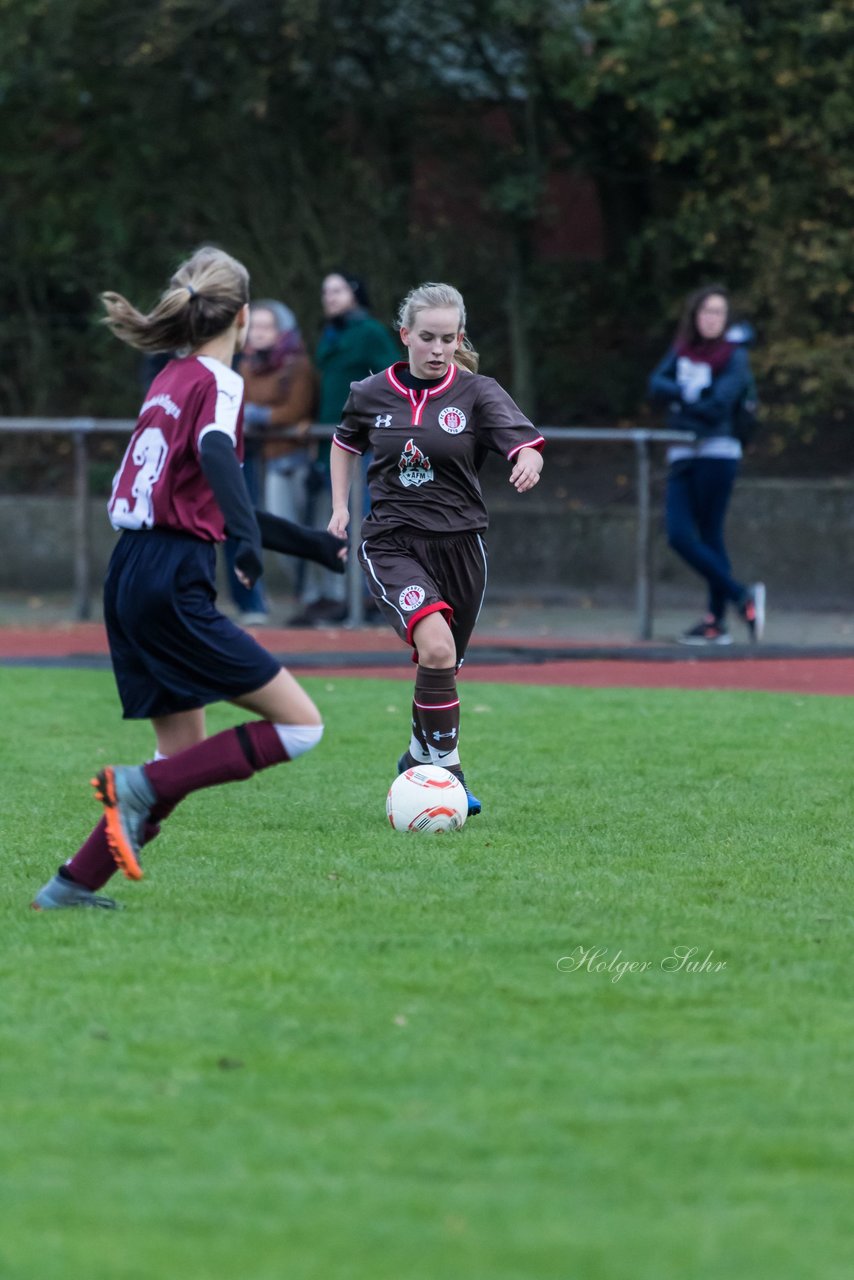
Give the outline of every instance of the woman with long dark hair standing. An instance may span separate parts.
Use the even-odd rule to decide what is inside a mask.
[[[668,427],[694,433],[695,442],[672,446],[668,451],[668,471],[666,495],[666,526],[669,545],[707,584],[707,610],[699,622],[680,637],[680,642],[691,645],[729,645],[732,639],[725,620],[728,607],[733,605],[747,628],[749,639],[757,642],[763,634],[765,619],[765,586],[760,581],[749,585],[734,576],[725,542],[725,522],[742,456],[742,445],[737,433],[737,409],[752,381],[747,353],[743,345],[728,338],[729,296],[723,285],[711,284],[692,293],[686,300],[675,340],[648,380],[651,400],[669,404]]]

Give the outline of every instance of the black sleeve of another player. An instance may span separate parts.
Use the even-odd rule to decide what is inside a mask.
[[[339,556],[342,549],[347,546],[347,539],[340,539],[324,531],[313,529],[256,509],[255,514],[264,548],[314,561],[338,573],[345,573],[345,563]]]
[[[200,465],[225,519],[227,533],[238,543],[235,564],[253,584],[260,576],[263,569],[260,531],[231,438],[221,430],[208,430],[202,439],[200,446]]]

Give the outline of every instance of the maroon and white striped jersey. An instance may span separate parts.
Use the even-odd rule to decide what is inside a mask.
[[[404,366],[398,364],[352,385],[333,444],[351,453],[363,454],[369,447],[374,451],[367,474],[372,508],[361,529],[365,536],[380,529],[401,526],[433,535],[486,530],[488,519],[476,468],[485,448],[512,460],[522,447],[542,448],[544,439],[511,398],[492,378],[460,371],[454,364],[440,382],[417,391],[403,384],[399,375]]]
[[[156,527],[189,533],[208,541],[223,541],[225,536],[224,517],[201,469],[198,445],[208,430],[223,430],[233,441],[240,461],[243,455],[243,379],[219,360],[206,356],[191,356],[170,361],[152,382],[130,442],[114,481],[108,509],[113,528],[137,530]]]

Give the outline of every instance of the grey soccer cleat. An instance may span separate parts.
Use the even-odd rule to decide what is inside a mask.
[[[116,910],[120,905],[112,898],[97,894],[84,886],[57,874],[40,889],[31,904],[32,908],[37,911],[76,907],[87,907]]]

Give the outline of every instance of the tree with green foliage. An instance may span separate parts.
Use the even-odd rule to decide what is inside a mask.
[[[770,423],[766,441],[777,451],[851,416],[854,168],[848,141],[854,132],[854,2],[809,5],[783,0],[466,0],[425,14],[412,0],[374,0],[356,12],[343,0],[154,1],[144,8],[121,0],[1,0],[0,104],[2,108],[0,216],[5,252],[0,263],[0,412],[133,412],[133,367],[96,326],[98,291],[118,287],[144,302],[189,247],[212,238],[248,262],[257,291],[288,299],[310,339],[319,322],[318,283],[324,271],[341,262],[369,277],[378,315],[390,321],[397,299],[418,279],[447,276],[463,289],[485,362],[542,421],[627,421],[643,411],[644,374],[672,327],[680,297],[697,283],[722,276],[760,332],[756,360]],[[574,215],[555,195],[560,175],[572,175],[596,188],[606,247],[600,260],[544,252],[546,232]]]

